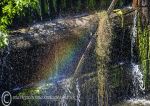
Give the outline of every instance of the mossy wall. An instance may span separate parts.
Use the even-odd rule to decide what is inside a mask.
[[[141,68],[142,72],[143,70],[144,78],[144,82],[146,89],[146,90],[150,90],[150,34],[149,30],[150,30],[149,26],[144,26],[143,30],[141,26],[139,26],[138,29],[138,39],[137,37],[138,43],[139,53]]]
[[[137,43],[139,55],[140,64],[141,66],[141,70],[143,71],[144,79],[144,84],[146,89],[144,90],[149,91],[150,91],[150,27],[149,23],[150,17],[149,17],[150,15],[149,10],[150,12],[150,7],[149,7],[150,5],[148,1],[149,0],[142,0],[140,5],[145,6],[144,8],[142,7],[139,8],[137,16],[138,16],[137,25],[137,33],[138,31]]]
[[[122,22],[116,23],[117,18],[113,18],[113,20],[110,19],[107,14],[106,11],[103,11],[98,14],[99,16],[99,26],[97,30],[96,50],[97,58],[97,65],[98,85],[98,103],[102,103],[101,104],[100,106],[112,106],[110,105],[122,99],[129,94],[130,89],[132,81],[128,72],[129,72],[130,68],[126,68],[130,66],[128,64],[124,65],[124,63],[123,64],[119,64],[119,62],[123,62],[121,61],[125,62],[130,61],[130,47],[129,49],[130,43],[130,38],[129,33],[131,32],[127,29],[129,28],[123,28],[121,24]],[[124,32],[124,36],[123,34],[122,32]],[[125,39],[123,39],[123,35]],[[120,17],[119,20],[121,20]]]
[[[106,50],[108,52],[102,53],[104,54],[108,53],[107,55],[108,59],[103,59],[108,61],[104,64],[106,65],[105,71],[107,74],[106,79],[107,77],[107,82],[106,86],[108,97],[109,103],[110,105],[115,104],[115,103],[125,99],[132,96],[133,94],[132,87],[133,89],[132,76],[131,55],[131,38],[132,24],[133,15],[132,13],[128,14],[123,14],[123,17],[125,21],[122,21],[122,19],[118,14],[117,16],[115,12],[109,16],[111,31],[109,38],[106,37],[105,39],[110,39],[109,44],[109,45]],[[128,9],[123,11],[127,11],[128,13]],[[105,34],[101,34],[101,36],[106,34],[104,33]],[[102,46],[103,48],[106,46]],[[104,44],[107,42],[105,41],[106,42],[102,44]],[[108,31],[108,28],[107,29]]]

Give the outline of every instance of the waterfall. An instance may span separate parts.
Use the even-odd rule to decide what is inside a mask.
[[[135,11],[135,15],[133,21],[133,26],[131,38],[131,63],[135,62],[134,61],[134,50],[133,50],[135,46],[137,34],[137,11]]]
[[[140,92],[144,93],[145,88],[144,85],[143,79],[143,75],[140,69],[139,70],[139,65],[132,63],[132,68],[133,82],[134,89],[133,92],[133,96],[135,97],[139,96]]]
[[[64,79],[62,83],[62,87],[64,91],[64,92],[61,99],[60,104],[62,106],[68,106],[67,100],[69,99],[73,99],[74,97],[74,96],[70,89],[72,88],[72,83],[71,79],[65,79],[65,81]]]
[[[65,97],[66,97],[65,93],[61,99],[61,106],[68,106],[67,102]]]
[[[79,85],[78,78],[76,81],[77,83],[76,84],[77,96],[77,106],[81,105],[80,104],[80,94],[81,96]]]
[[[71,99],[74,100],[75,98],[73,92],[71,91],[72,87],[72,79],[67,79],[62,82],[62,87],[64,91],[64,92],[60,101],[60,105],[63,106],[68,106],[67,100]],[[75,87],[76,93],[77,91],[76,96],[76,106],[80,106],[80,97],[81,95],[79,83],[77,78],[76,80]]]
[[[145,94],[145,88],[143,78],[143,74],[141,70],[140,71],[140,66],[136,61],[136,57],[134,49],[136,48],[136,39],[138,34],[137,29],[138,12],[139,11],[135,10],[135,15],[133,21],[133,26],[131,36],[131,63],[130,61],[131,65],[131,69],[132,68],[131,72],[132,76],[132,85],[133,83],[132,90],[131,88],[133,94],[133,98],[131,98],[128,100],[124,100],[123,102],[119,103],[116,105],[113,106],[150,106],[150,101],[148,100],[147,99],[145,95],[141,95],[144,94]]]
[[[136,64],[134,58],[135,60],[134,49],[136,44],[137,30],[137,11],[136,9],[134,18],[133,22],[133,26],[131,40],[131,60],[132,70],[132,74],[133,78],[132,76],[133,80],[133,95],[134,97],[138,97],[140,93],[144,93],[145,87],[144,86],[143,75],[140,69],[138,64]]]

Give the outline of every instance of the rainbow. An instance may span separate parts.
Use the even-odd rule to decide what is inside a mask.
[[[38,71],[37,75],[43,76],[39,79],[48,79],[50,81],[54,82],[60,80],[61,80],[70,76],[73,75],[74,72],[81,57],[89,40],[84,34],[78,37],[75,37],[65,38],[58,40],[49,45],[47,49],[47,53],[41,57],[39,66],[37,67]]]

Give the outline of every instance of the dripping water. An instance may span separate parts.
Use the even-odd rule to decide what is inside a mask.
[[[135,15],[133,21],[133,26],[131,38],[131,64],[134,63],[135,56],[134,53],[134,48],[136,43],[137,31],[137,24],[136,26],[137,22],[137,11],[135,11]]]
[[[64,91],[64,93],[61,99],[60,104],[62,106],[68,106],[67,100],[71,99],[74,100],[74,95],[72,91],[71,92],[72,86],[72,82],[73,84],[72,79],[68,79],[62,82],[62,87]],[[76,93],[77,91],[76,96],[76,106],[80,106],[80,97],[81,95],[79,83],[78,79],[76,79],[75,85]]]
[[[81,105],[80,104],[80,98],[81,92],[80,91],[78,79],[76,80],[76,84],[77,96],[77,106]]]
[[[136,56],[134,54],[134,50],[136,42],[137,32],[137,24],[136,26],[137,22],[137,11],[136,9],[134,18],[133,22],[133,26],[131,40],[131,62],[132,70],[133,82],[132,80],[133,84],[133,95],[135,98],[141,95],[140,94],[140,93],[144,94],[145,87],[144,86],[143,75],[140,69],[138,64],[135,63],[135,58]]]
[[[134,88],[133,92],[133,96],[136,97],[140,96],[140,93],[144,94],[144,90],[145,90],[143,79],[143,75],[140,69],[139,70],[139,65],[132,63],[132,67],[133,67],[132,71],[133,79],[133,84]]]
[[[62,83],[62,87],[64,91],[63,95],[60,102],[61,106],[68,106],[67,101],[68,99],[72,99],[73,97],[73,93],[71,91],[71,86],[72,88],[71,84],[72,85],[71,81],[72,83],[71,79],[65,79]]]
[[[134,50],[136,46],[136,43],[137,33],[138,35],[137,30],[137,19],[138,13],[136,9],[135,11],[135,15],[133,21],[133,26],[131,36],[131,61],[130,61],[132,69],[131,71],[133,72],[131,72],[132,76],[132,83],[133,85],[131,91],[132,89],[133,98],[131,98],[128,100],[126,100],[118,104],[114,105],[115,106],[150,106],[150,101],[145,98],[143,94],[145,94],[145,88],[143,78],[143,74],[141,70],[140,71],[140,67],[138,63],[137,65],[135,52]]]

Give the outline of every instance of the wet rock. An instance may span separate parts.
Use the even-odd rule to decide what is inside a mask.
[[[44,79],[48,79],[49,81],[60,80],[67,77],[72,75],[81,56],[84,51],[87,44],[92,36],[91,34],[94,34],[97,28],[98,24],[98,16],[96,15],[88,15],[90,16],[80,17],[76,17],[61,19],[59,19],[52,21],[40,23],[35,24],[27,28],[19,29],[14,31],[10,34],[9,41],[10,39],[9,46],[8,45],[9,50],[7,49],[5,50],[9,52],[9,54],[5,53],[2,57],[3,62],[1,66],[2,70],[0,72],[2,76],[1,82],[3,82],[2,84],[5,89],[14,89],[20,87],[22,87],[35,82],[38,82]]]
[[[96,30],[98,19],[97,15],[90,15],[88,16],[75,18],[57,19],[57,20],[40,23],[38,23],[27,28],[19,29],[12,32],[10,38],[10,44],[12,48],[22,48],[29,47],[35,44],[36,45],[37,45],[46,44],[51,42],[55,40],[63,39],[65,37],[77,37],[81,36],[81,34],[85,32],[86,33],[95,32]],[[23,46],[23,44],[20,45],[20,42],[25,43]],[[27,43],[31,44],[30,45],[26,44]],[[31,43],[34,42],[33,44]],[[36,41],[36,44],[35,43]]]

